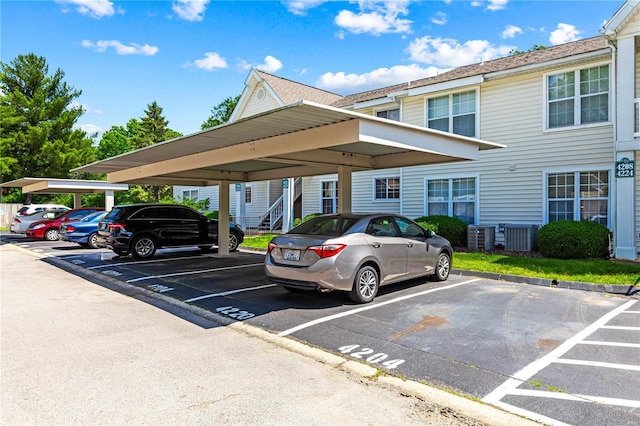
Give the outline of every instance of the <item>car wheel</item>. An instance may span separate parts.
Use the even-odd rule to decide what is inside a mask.
[[[447,280],[450,272],[451,266],[451,258],[447,253],[443,252],[438,255],[436,267],[436,271],[434,275],[435,280],[439,281],[443,281]]]
[[[372,301],[377,294],[379,287],[379,278],[376,269],[370,266],[364,266],[358,271],[354,282],[353,289],[349,292],[349,296],[352,301],[356,303],[368,303]]]
[[[239,245],[239,237],[234,232],[230,232],[229,237],[229,251],[231,252],[236,251]]]
[[[59,230],[56,228],[50,228],[45,232],[44,237],[47,241],[55,241],[59,239]]]
[[[143,236],[136,237],[133,241],[131,250],[132,256],[136,259],[145,259],[149,258],[153,256],[157,248],[155,240],[152,237],[143,235]]]
[[[97,241],[97,232],[93,232],[95,233],[90,234],[87,240],[87,244],[89,248],[93,249],[97,249],[98,248]]]

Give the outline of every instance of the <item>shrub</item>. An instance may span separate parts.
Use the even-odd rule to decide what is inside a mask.
[[[301,219],[299,218],[295,218],[294,221],[294,227],[295,227],[308,220],[321,215],[324,213],[312,213],[314,214],[310,214]]]
[[[596,222],[584,221],[558,221],[547,224],[541,227],[538,232],[538,241],[540,253],[546,257],[564,259],[582,259],[605,258],[609,258],[609,237],[611,234],[607,227]]]
[[[466,247],[467,243],[467,223],[459,219],[442,215],[433,215],[429,216],[422,216],[413,220],[421,224],[421,226],[426,227],[421,223],[431,224],[436,226],[436,232],[441,236],[445,238],[455,247]],[[426,228],[432,230],[432,228]]]
[[[218,219],[219,217],[219,211],[215,210],[216,211],[207,211],[204,213],[203,213],[207,218],[214,219]]]

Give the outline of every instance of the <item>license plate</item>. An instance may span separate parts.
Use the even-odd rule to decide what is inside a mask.
[[[285,260],[294,261],[299,261],[300,259],[300,250],[288,249],[287,248],[284,252],[284,258]]]

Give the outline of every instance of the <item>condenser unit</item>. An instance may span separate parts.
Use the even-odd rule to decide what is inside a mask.
[[[504,230],[505,250],[514,251],[533,251],[537,249],[537,237],[538,225],[520,224],[506,224]]]
[[[485,226],[469,225],[468,228],[468,237],[467,237],[469,249],[472,250],[490,250],[494,249],[495,245],[495,226]]]

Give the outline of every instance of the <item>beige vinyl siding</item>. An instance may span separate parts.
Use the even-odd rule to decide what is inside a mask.
[[[280,107],[281,105],[263,85],[259,83],[254,89],[244,109],[237,118],[240,119]],[[260,89],[264,90],[265,94],[263,99],[258,99],[257,95]]]
[[[302,218],[310,214],[318,213],[322,211],[321,183],[325,181],[337,181],[337,174],[332,174],[328,175],[322,175],[310,177],[303,177]]]
[[[389,169],[370,171],[363,171],[354,173],[352,177],[352,211],[357,212],[377,212],[400,213],[400,200],[375,200],[375,178],[390,178],[401,177],[401,171],[398,167],[394,169]]]
[[[625,24],[623,28],[618,30],[617,38],[620,38],[631,35],[637,35],[640,31],[640,14],[636,14],[631,21]]]
[[[419,126],[425,126],[425,101],[423,97],[416,96],[404,99],[402,103],[403,109],[403,115],[402,120],[406,123]]]

